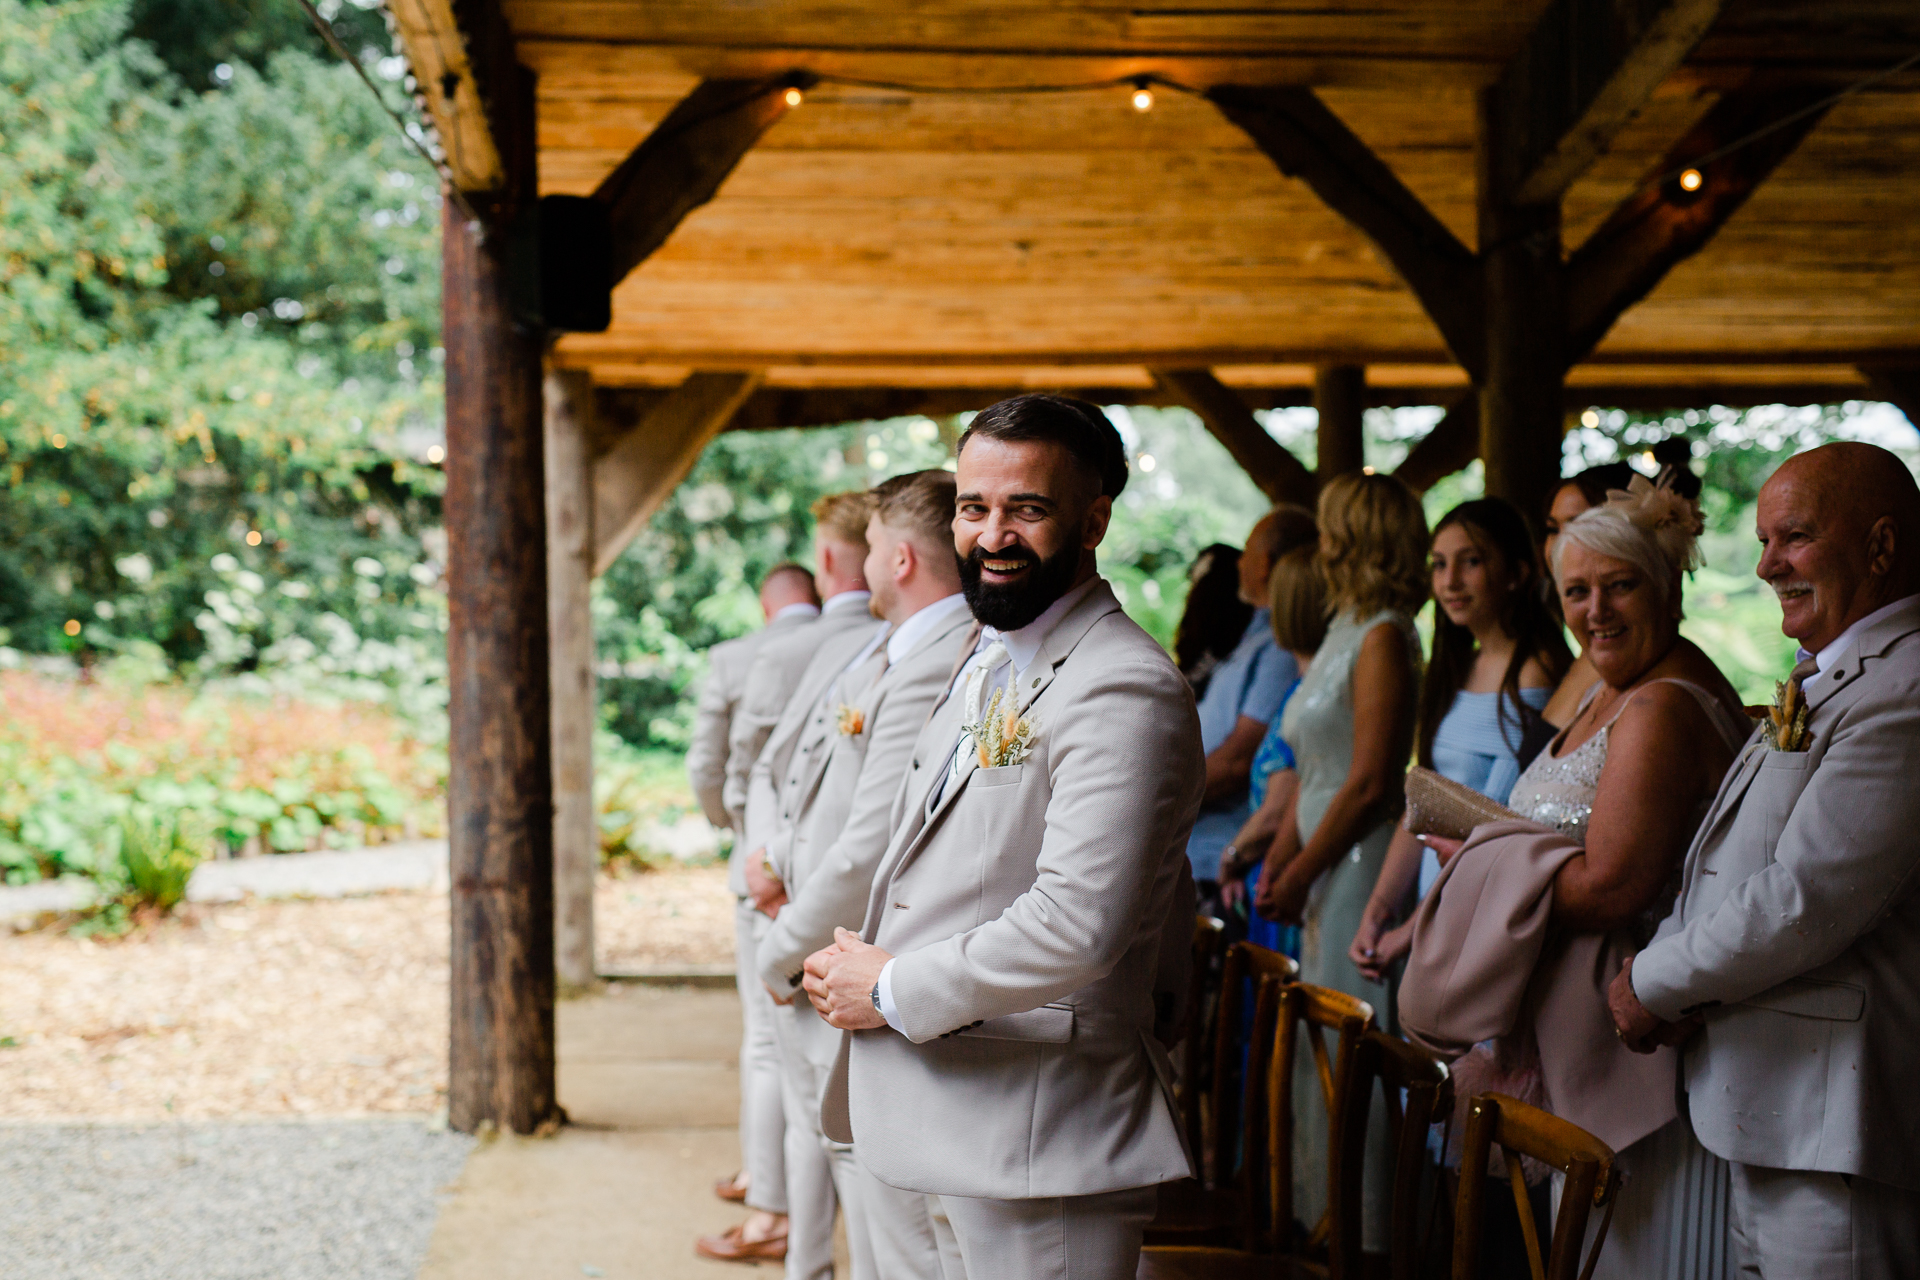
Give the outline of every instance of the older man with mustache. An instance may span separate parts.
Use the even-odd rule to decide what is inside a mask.
[[[1611,999],[1617,1029],[1631,1047],[1682,1044],[1688,1112],[1701,1145],[1731,1161],[1734,1234],[1742,1274],[1761,1278],[1920,1276],[1920,1110],[1911,1075],[1920,1029],[1920,699],[1920,488],[1896,456],[1874,446],[1847,442],[1811,450],[1784,464],[1760,492],[1756,527],[1764,550],[1757,571],[1781,599],[1784,632],[1800,641],[1802,658],[1771,716],[1736,760],[1687,856],[1678,901],[1651,944],[1621,971]]]

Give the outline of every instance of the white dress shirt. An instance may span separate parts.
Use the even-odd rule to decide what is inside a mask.
[[[769,624],[792,616],[817,617],[821,612],[821,606],[806,602],[796,602],[783,607],[776,611],[768,620]]]
[[[1017,682],[1037,657],[1047,637],[1065,614],[1078,604],[1100,579],[1096,576],[1065,593],[1032,622],[1019,629],[1003,632],[991,627],[983,627],[975,651],[955,677],[963,687],[968,675],[980,662],[984,654],[996,643],[1003,646],[1009,660],[998,665],[1011,668],[1013,684]],[[888,1026],[902,1032],[891,990],[891,972],[894,962],[891,958],[882,969],[878,982],[879,1009]],[[996,673],[990,671],[980,696],[984,701],[999,684]],[[953,751],[957,752],[965,736],[964,732],[955,742]]]

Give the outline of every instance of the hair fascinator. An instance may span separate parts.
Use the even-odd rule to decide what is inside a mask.
[[[1606,509],[1625,520],[1657,545],[1664,559],[1676,570],[1692,572],[1704,563],[1698,545],[1698,538],[1705,528],[1696,504],[1664,484],[1657,484],[1636,473],[1625,490],[1609,489]]]

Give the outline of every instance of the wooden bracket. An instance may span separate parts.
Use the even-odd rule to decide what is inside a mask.
[[[1243,399],[1206,368],[1150,369],[1155,382],[1173,398],[1193,410],[1268,498],[1275,502],[1294,502],[1312,508],[1317,496],[1317,481],[1310,471],[1265,431]]]
[[[1466,467],[1480,454],[1480,416],[1479,393],[1471,388],[1451,405],[1443,418],[1412,448],[1393,474],[1417,491],[1423,492],[1439,480]]]
[[[756,371],[695,372],[659,402],[593,466],[594,575],[603,574],[653,513],[690,471],[701,452],[758,385],[762,375]]]
[[[1659,163],[1641,190],[1623,202],[1569,259],[1567,271],[1568,361],[1575,364],[1591,352],[1625,310],[1648,295],[1674,266],[1699,251],[1824,117],[1826,108],[1809,110],[1831,95],[1821,86],[1753,84],[1722,97]],[[1697,166],[1702,185],[1690,193],[1669,177],[1690,169]],[[1706,159],[1719,149],[1771,126],[1772,131],[1715,160]]]
[[[1305,181],[1320,199],[1370,239],[1414,293],[1458,362],[1477,381],[1483,370],[1483,333],[1480,274],[1473,254],[1309,88],[1219,86],[1206,95],[1224,115],[1243,130],[1285,175]]]
[[[759,80],[707,80],[698,85],[598,187],[593,196],[608,205],[612,239],[611,282],[616,284],[654,252],[690,212],[711,200],[729,174],[767,129],[789,110],[788,92],[810,88],[816,77],[798,72],[786,76]]]
[[[1608,148],[1616,135],[1694,48],[1718,14],[1721,0],[1552,0],[1536,22],[1523,48],[1507,65],[1493,91],[1501,115],[1513,123],[1513,145],[1501,157],[1500,185],[1516,205],[1555,203]]]

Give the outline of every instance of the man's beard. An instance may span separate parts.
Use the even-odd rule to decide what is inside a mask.
[[[1083,549],[1071,543],[1051,558],[1044,559],[1017,545],[988,554],[977,544],[966,556],[956,556],[964,597],[975,619],[1002,632],[1018,630],[1030,624],[1072,587]],[[1020,581],[1008,584],[989,583],[982,578],[982,561],[987,558],[1006,561],[1024,561],[1032,566]]]

